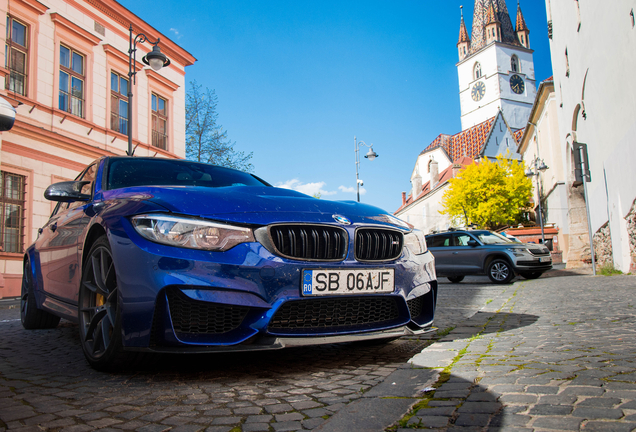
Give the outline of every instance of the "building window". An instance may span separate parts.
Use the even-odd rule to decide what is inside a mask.
[[[28,49],[28,27],[7,15],[5,54],[5,66],[10,72],[8,79],[6,79],[6,89],[22,96],[26,96],[27,69]]]
[[[111,129],[124,134],[128,134],[128,91],[129,81],[121,75],[111,71]]]
[[[515,72],[519,72],[520,71],[519,66],[519,61],[517,56],[515,55],[513,55],[511,59],[511,71]]]
[[[59,109],[80,117],[84,117],[84,100],[85,68],[85,57],[74,50],[60,44],[60,64],[59,87]]]
[[[167,150],[168,131],[167,128],[168,117],[167,110],[167,101],[159,96],[152,94],[152,145],[159,148]]]
[[[481,78],[482,75],[481,66],[479,62],[476,62],[474,68],[474,78],[475,80]]]
[[[0,200],[2,223],[0,227],[1,232],[0,235],[2,242],[2,251],[6,252],[19,253],[23,252],[25,190],[25,177],[7,172],[0,172]]]

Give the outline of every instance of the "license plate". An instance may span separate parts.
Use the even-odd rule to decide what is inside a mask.
[[[303,270],[302,295],[307,296],[334,295],[363,294],[388,293],[394,292],[394,269],[363,269],[349,270],[327,269],[318,269],[314,270]]]
[[[540,257],[540,262],[551,262],[551,257]]]

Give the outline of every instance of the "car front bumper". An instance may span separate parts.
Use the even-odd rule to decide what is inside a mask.
[[[276,349],[288,346],[311,345],[402,336],[432,329],[437,293],[433,258],[430,252],[415,256],[406,249],[399,259],[386,263],[361,263],[348,256],[344,261],[334,263],[294,261],[274,255],[258,243],[244,243],[224,252],[213,252],[172,247],[150,242],[138,236],[130,226],[122,231],[108,233],[117,273],[122,309],[123,342],[126,349],[165,352],[216,352],[246,350]],[[363,269],[371,267],[392,268],[395,273],[395,291],[387,294],[358,294],[333,296],[303,297],[301,293],[301,277],[303,269]]]

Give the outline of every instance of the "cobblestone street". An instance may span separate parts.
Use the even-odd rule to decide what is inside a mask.
[[[550,276],[531,281],[516,279],[512,285],[492,286],[483,278],[468,278],[460,284],[441,283],[436,323],[440,334],[401,340],[378,346],[346,344],[258,353],[156,357],[143,369],[117,374],[98,373],[88,367],[82,355],[75,325],[64,321],[55,330],[23,331],[18,309],[0,305],[0,430],[53,430],[76,431],[102,430],[179,431],[336,431],[391,430],[400,432],[421,428],[436,428],[440,430],[636,430],[636,339],[634,335],[636,278],[632,276],[599,277],[587,276],[558,277],[566,272],[552,272]]]
[[[0,430],[43,430],[86,431],[95,429],[155,431],[269,431],[310,430],[320,425],[349,402],[359,399],[432,341],[425,339],[403,339],[381,346],[346,344],[258,353],[170,356],[157,357],[150,365],[131,373],[109,374],[97,372],[88,367],[80,348],[77,325],[64,321],[54,330],[25,331],[21,326],[16,302],[0,302]],[[502,288],[479,282],[460,286],[442,284],[438,325],[449,326],[456,321],[474,314],[487,299],[502,292]]]
[[[601,277],[576,276],[545,278],[514,283],[505,292],[440,340],[428,347],[410,361],[414,366],[436,368],[440,375],[435,385],[400,422],[399,432],[416,429],[433,429],[454,431],[493,430],[519,431],[570,430],[603,431],[631,431],[636,429],[636,278],[632,276]]]

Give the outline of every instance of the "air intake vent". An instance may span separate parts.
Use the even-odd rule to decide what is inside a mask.
[[[364,328],[370,324],[377,325],[391,322],[399,318],[399,314],[395,297],[381,296],[369,296],[365,297],[333,298],[323,299],[319,298],[289,301],[282,305],[272,318],[268,328],[270,333],[275,333],[279,331],[299,330],[301,329],[315,333],[327,332],[331,329],[344,327],[357,328]]]
[[[249,311],[249,307],[221,304],[192,300],[176,289],[168,289],[167,294],[170,313],[175,333],[180,334],[222,334],[238,328]]]
[[[375,228],[361,228],[356,231],[355,246],[355,258],[359,261],[385,261],[397,259],[402,254],[403,244],[403,234],[399,231]]]
[[[424,300],[425,296],[420,296],[418,297],[407,301],[407,305],[412,319],[414,319],[420,316],[421,315],[424,308]]]
[[[341,228],[324,225],[276,225],[269,228],[270,236],[277,253],[287,258],[318,261],[341,261],[345,259],[347,251],[347,232]]]

